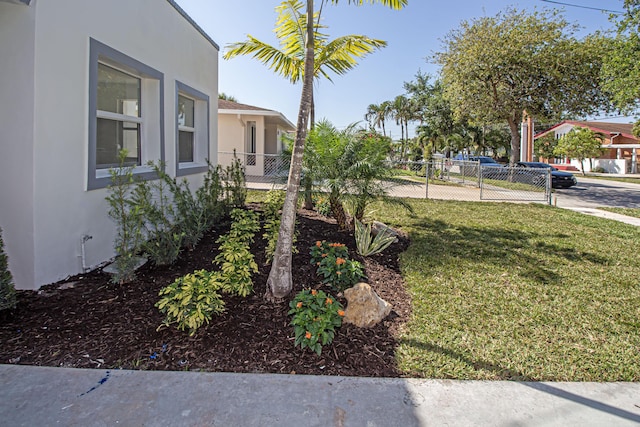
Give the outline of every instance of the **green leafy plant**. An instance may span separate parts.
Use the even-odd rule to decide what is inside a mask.
[[[154,305],[167,316],[158,329],[164,326],[176,325],[179,330],[189,330],[189,334],[193,336],[199,327],[210,321],[212,314],[221,314],[224,310],[224,303],[218,291],[222,286],[219,273],[199,270],[176,279],[173,283],[162,289],[159,294],[162,298]]]
[[[141,248],[156,265],[169,265],[174,263],[177,259],[181,250],[183,234],[175,231],[173,220],[175,216],[172,202],[169,197],[167,186],[165,181],[161,179],[151,182],[142,181],[138,182],[132,193],[131,201],[141,210],[142,222],[145,232],[146,240],[142,243]],[[150,164],[158,173],[161,167],[150,163]]]
[[[245,170],[240,159],[236,158],[234,152],[234,159],[231,164],[224,169],[221,177],[224,184],[224,189],[225,199],[228,207],[232,209],[237,208],[241,208],[245,206],[247,192],[245,174]]]
[[[190,188],[187,180],[185,179],[180,182],[170,176],[160,169],[160,176],[168,187],[171,192],[173,200],[175,214],[174,221],[175,232],[182,236],[182,244],[189,250],[193,250],[209,227],[206,209],[197,196],[198,192],[194,195]]]
[[[308,348],[320,355],[322,351],[322,346],[332,343],[335,333],[335,329],[342,325],[342,319],[344,312],[342,305],[331,296],[322,291],[305,289],[297,294],[293,300],[289,303],[290,309],[288,314],[293,316],[291,324],[294,328],[294,333],[295,337],[294,346],[301,346],[302,349]]]
[[[264,230],[263,237],[266,241],[265,256],[267,264],[271,263],[277,243],[280,226],[280,214],[285,198],[285,192],[277,190],[272,190],[267,193],[267,196],[263,204],[264,226]],[[297,249],[295,243],[297,240],[298,230],[296,226],[294,234],[293,241],[294,245],[292,249],[293,253],[297,253]]]
[[[196,192],[197,205],[201,208],[208,228],[212,227],[223,217],[228,214],[228,209],[226,204],[224,186],[222,182],[222,169],[219,165],[213,166],[207,160],[208,168],[206,175],[205,173],[203,184]]]
[[[112,282],[120,284],[127,283],[135,278],[135,269],[138,264],[138,254],[144,239],[143,210],[131,200],[131,194],[136,184],[133,171],[134,166],[125,166],[128,151],[124,149],[119,151],[119,167],[110,169],[111,184],[108,188],[108,194],[106,198],[109,205],[108,216],[116,222],[117,227],[116,236],[114,240],[114,248],[117,256],[113,264],[115,271],[112,277]]]
[[[372,235],[371,228],[371,223],[366,226],[355,218],[355,233],[354,233],[357,251],[357,253],[365,257],[376,254],[381,252],[393,243],[397,239],[385,228],[379,231],[375,237]]]
[[[326,217],[330,217],[331,215],[331,206],[328,198],[324,197],[318,197],[316,200],[315,204],[315,208],[318,213]]]
[[[218,239],[220,253],[214,258],[214,263],[220,267],[221,271],[220,281],[225,292],[238,295],[244,297],[250,294],[253,290],[252,274],[259,271],[249,246],[253,239],[255,234],[259,229],[258,216],[255,212],[238,209],[234,209],[231,213],[233,221],[230,232]]]
[[[348,250],[344,244],[338,243],[329,243],[325,241],[317,241],[310,251],[311,259],[311,263],[317,266],[317,274],[322,277],[322,282],[331,286],[338,291],[342,291],[352,286],[360,281],[364,276],[362,265],[357,261],[349,259]]]
[[[2,231],[0,228],[0,311],[15,308],[17,302],[15,289],[12,276],[8,266],[8,258],[4,250],[4,245],[2,237]]]

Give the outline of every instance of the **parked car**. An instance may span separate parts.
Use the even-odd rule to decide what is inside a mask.
[[[577,185],[577,180],[573,174],[567,172],[561,171],[550,165],[546,163],[542,162],[519,162],[514,166],[523,168],[540,169],[551,169],[551,174],[552,180],[551,184],[552,188],[568,188]]]
[[[469,162],[475,162],[479,163],[482,173],[483,179],[493,179],[502,180],[506,179],[507,174],[505,172],[503,165],[497,162],[493,158],[486,156],[470,156],[468,159]],[[475,165],[474,165],[467,169],[470,175],[477,175],[477,170]]]

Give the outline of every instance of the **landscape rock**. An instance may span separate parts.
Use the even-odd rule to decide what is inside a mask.
[[[373,221],[371,225],[371,232],[373,236],[377,236],[380,233],[384,231],[388,235],[390,235],[396,237],[396,242],[398,241],[398,237],[399,233],[392,228],[381,222],[377,221]]]
[[[347,306],[345,310],[344,322],[353,324],[362,328],[369,328],[374,326],[384,319],[391,311],[392,307],[389,303],[379,297],[369,284],[363,283],[358,283],[353,287],[345,290],[344,295],[347,300]]]

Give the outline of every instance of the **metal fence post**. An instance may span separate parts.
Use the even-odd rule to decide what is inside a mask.
[[[426,187],[425,198],[428,199],[429,184],[430,170],[430,162],[427,161],[425,164],[425,181]]]

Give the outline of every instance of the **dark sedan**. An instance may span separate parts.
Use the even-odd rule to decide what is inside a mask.
[[[516,167],[528,168],[535,169],[551,169],[552,183],[551,182],[552,188],[568,188],[573,186],[577,184],[577,180],[573,174],[567,172],[561,171],[550,165],[546,163],[542,162],[516,162]]]

